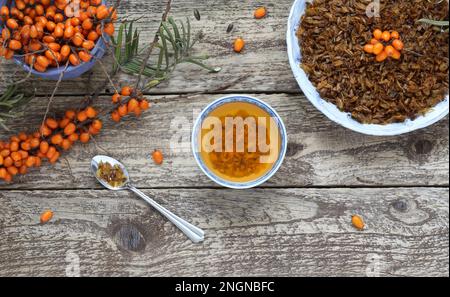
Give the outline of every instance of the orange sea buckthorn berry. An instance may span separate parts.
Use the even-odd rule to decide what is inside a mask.
[[[75,33],[74,37],[72,38],[72,42],[75,46],[79,47],[82,46],[84,40],[84,36],[80,33]]]
[[[394,59],[399,60],[401,58],[401,54],[400,51],[399,51],[395,49],[394,48],[394,52],[391,57]]]
[[[28,168],[24,163],[21,167],[20,165],[19,172],[19,174],[24,175],[28,172]]]
[[[367,53],[372,54],[374,49],[374,45],[370,44],[366,44],[364,47],[364,51]]]
[[[53,217],[53,212],[49,210],[48,210],[44,212],[43,212],[40,217],[40,223],[43,224],[48,223]]]
[[[370,42],[371,45],[374,45],[378,43],[380,41],[376,40],[378,39],[372,38]]]
[[[34,166],[36,167],[40,167],[42,162],[41,158],[37,156],[34,157],[35,162]]]
[[[150,108],[150,103],[146,100],[142,100],[139,105],[141,109],[145,111],[146,110]]]
[[[37,138],[32,138],[30,142],[31,148],[37,148],[40,144],[40,140]]]
[[[27,151],[31,150],[31,144],[28,142],[22,142],[21,145],[20,144],[22,150]]]
[[[394,39],[399,39],[400,38],[400,34],[396,31],[392,31],[391,34],[391,38]]]
[[[19,147],[19,143],[15,141],[13,142],[11,142],[9,149],[9,150],[11,154],[18,151]]]
[[[80,19],[76,17],[75,17],[70,20],[72,21],[70,21],[72,26],[76,27],[80,25],[81,23]]]
[[[121,118],[121,117],[118,112],[119,111],[113,111],[111,115],[112,120],[115,122],[120,122]]]
[[[25,141],[29,138],[28,137],[24,132],[20,132],[18,136],[19,140],[21,141]]]
[[[95,47],[95,43],[94,42],[90,40],[87,40],[82,43],[82,47],[87,50],[91,50]]]
[[[63,45],[61,48],[60,54],[64,57],[65,57],[65,58],[69,56],[71,52],[70,46],[66,45]]]
[[[67,119],[69,118],[65,118],[61,120],[60,119],[59,126],[61,129],[65,129],[65,127],[69,124],[71,120]]]
[[[75,118],[76,114],[77,113],[73,110],[67,110],[65,113],[65,117],[70,120],[73,120]]]
[[[97,135],[101,132],[100,131],[91,125],[88,130],[89,134],[92,135]]]
[[[139,108],[139,102],[134,98],[133,98],[128,101],[128,105],[127,108],[129,112],[133,112],[138,106]]]
[[[384,49],[383,51],[376,56],[376,61],[378,62],[382,62],[388,58],[388,55]]]
[[[55,42],[56,38],[55,40],[55,37],[48,35],[43,37],[43,42],[46,43],[50,43]]]
[[[401,40],[397,39],[395,39],[392,43],[392,45],[395,49],[399,51],[403,50],[404,46],[404,44]]]
[[[8,19],[6,23],[7,27],[13,30],[17,29],[19,26],[19,25],[16,20],[11,18],[12,19]]]
[[[98,40],[99,36],[96,31],[90,31],[88,35],[87,34],[87,39],[94,42]]]
[[[391,39],[391,35],[389,31],[384,31],[382,34],[382,38],[381,36],[382,40],[384,40],[386,42],[387,42]]]
[[[13,166],[11,166],[7,168],[8,173],[12,175],[13,176],[17,175],[19,173],[17,168]]]
[[[97,116],[97,112],[96,111],[93,107],[89,106],[90,107],[87,107],[85,111],[88,118],[95,118]]]
[[[77,119],[79,122],[83,122],[87,120],[88,117],[85,111],[80,111],[77,115]]]
[[[56,15],[55,13],[54,20],[57,23],[62,23],[64,20],[64,15],[60,13],[57,13]]]
[[[98,130],[101,130],[102,128],[102,122],[99,120],[97,119],[93,121],[92,126],[94,128]]]
[[[112,97],[112,101],[113,103],[117,103],[120,102],[121,99],[121,95],[117,93],[115,93]]]
[[[96,15],[97,19],[102,20],[108,17],[109,13],[108,8],[104,5],[102,5],[97,8]]]
[[[49,158],[49,162],[52,164],[55,164],[59,158],[60,156],[60,152],[56,151],[52,158]]]
[[[49,66],[50,62],[46,57],[42,56],[38,56],[36,59],[36,63],[41,66],[45,68],[47,68]],[[54,129],[56,128],[53,128],[49,126],[50,128]]]
[[[55,147],[51,146],[48,149],[47,154],[46,152],[46,156],[48,159],[52,159],[56,153],[57,152]]]
[[[16,2],[16,6],[19,10],[23,10],[27,7],[26,6],[25,2],[21,0],[17,0]]]
[[[89,142],[90,138],[90,134],[86,132],[82,132],[84,133],[81,133],[79,139],[82,143],[86,143]]]
[[[82,28],[86,30],[91,30],[93,26],[93,24],[92,20],[88,18],[89,19],[85,19],[82,24]]]
[[[264,7],[261,7],[257,8],[254,12],[254,17],[257,19],[261,19],[265,17],[267,13],[267,9]]]
[[[47,154],[48,150],[49,150],[49,146],[48,142],[44,141],[43,140],[40,144],[39,149],[40,147],[40,152],[43,154]]]
[[[71,25],[67,27],[64,32],[64,37],[65,39],[69,39],[73,37],[75,33],[74,30],[73,25],[72,27]]]
[[[8,6],[2,6],[0,10],[0,15],[5,17],[8,16],[9,16],[10,12]]]
[[[60,135],[62,134],[55,134],[57,135],[53,135],[51,138],[51,143],[55,145],[60,145],[62,143],[63,139],[64,138]]]
[[[63,37],[64,33],[64,29],[60,28],[62,27],[57,26],[54,31],[53,34],[54,37],[59,38]]]
[[[76,133],[74,133],[70,135],[69,134],[68,139],[73,143],[75,142],[78,141],[79,137],[80,136]]]
[[[23,22],[27,25],[33,25],[34,23],[33,19],[29,16],[25,16],[23,20]]]
[[[84,51],[80,51],[78,54],[81,61],[86,62],[86,63],[90,61],[92,58],[92,57],[88,52]]]
[[[70,63],[74,66],[76,66],[80,65],[81,62],[80,61],[79,57],[75,54],[70,54],[69,59]]]
[[[133,111],[136,117],[140,117],[142,113],[142,111],[138,105],[134,110],[135,111]]]
[[[22,43],[20,41],[14,40],[10,40],[9,44],[9,48],[14,51],[20,50],[22,47]]]
[[[112,36],[114,34],[115,30],[114,24],[112,23],[108,23],[104,26],[103,31],[103,32],[109,36]]]
[[[30,156],[26,159],[25,164],[28,168],[34,167],[33,166],[35,165],[35,161],[34,156]]]
[[[373,54],[377,55],[381,53],[381,51],[382,53],[384,49],[384,45],[383,44],[379,42],[380,43],[375,44],[373,47]]]
[[[121,90],[121,94],[122,96],[126,96],[126,97],[131,95],[133,90],[132,89],[132,88],[128,86],[124,86]]]
[[[3,28],[2,33],[1,35],[4,40],[6,40],[10,38],[11,36],[11,32],[8,28],[4,27],[6,28]]]
[[[64,148],[62,149],[66,151],[70,149],[72,145],[71,141],[67,139],[63,139],[62,143],[61,141],[61,147]]]
[[[361,217],[357,215],[353,215],[355,216],[352,216],[352,224],[355,228],[359,230],[363,230],[365,228],[365,224],[362,218],[363,217]]]
[[[61,48],[61,45],[58,43],[55,42],[47,44],[47,47],[51,50],[55,52],[59,52]]]
[[[383,32],[379,29],[375,29],[373,33],[373,35],[375,39],[380,40],[382,39],[382,36]]]
[[[234,43],[234,51],[237,53],[239,53],[244,49],[245,45],[245,41],[241,38],[237,38]]]
[[[53,129],[53,130],[58,128],[58,122],[54,119],[51,118],[47,118],[45,122],[47,126],[51,129]]]
[[[389,45],[385,47],[385,50],[386,54],[390,57],[391,55],[392,57],[395,51],[395,48],[393,46]]]
[[[75,133],[77,127],[76,126],[74,123],[69,123],[64,129],[64,134],[67,136],[69,136],[73,134],[74,133]]]
[[[155,163],[155,164],[160,165],[163,163],[164,157],[161,151],[157,150],[155,150],[152,154],[152,158]]]
[[[47,71],[47,68],[42,66],[38,64],[34,64],[33,68],[37,71],[42,73]]]
[[[117,110],[120,116],[122,117],[128,114],[128,112],[127,105],[122,105],[120,106],[119,106],[118,110]]]

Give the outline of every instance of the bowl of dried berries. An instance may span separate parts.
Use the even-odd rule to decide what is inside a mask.
[[[371,0],[344,1],[340,0],[295,0],[288,20],[287,41],[288,53],[291,67],[297,82],[310,102],[331,120],[347,128],[364,134],[382,136],[403,134],[427,127],[446,117],[449,111],[449,81],[448,70],[449,62],[448,1],[418,1],[402,0],[382,2],[378,11]]]

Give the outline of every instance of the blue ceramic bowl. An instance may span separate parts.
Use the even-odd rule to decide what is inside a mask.
[[[86,72],[93,68],[97,60],[102,58],[106,51],[106,45],[103,39],[99,38],[94,49],[91,52],[92,56],[93,56],[92,60],[86,63],[82,63],[77,66],[68,66],[68,67],[64,74],[63,80],[73,79],[79,77]],[[15,63],[23,68],[27,73],[31,72],[35,76],[50,80],[58,80],[65,67],[66,66],[61,64],[59,68],[50,68],[44,73],[36,71],[31,69],[31,67],[24,62],[24,58],[15,56],[14,59]],[[7,0],[0,0],[0,7],[6,4]],[[0,21],[0,31],[3,27],[3,25]],[[105,4],[105,0],[101,2]],[[14,0],[12,3],[14,4]]]
[[[284,160],[286,154],[288,137],[285,126],[281,118],[275,110],[268,104],[256,98],[244,95],[230,95],[217,100],[208,105],[200,114],[194,125],[192,136],[192,150],[196,161],[202,171],[212,180],[218,184],[225,187],[235,189],[246,189],[256,187],[266,182],[278,171]],[[199,135],[201,131],[202,124],[212,111],[225,104],[235,102],[243,102],[253,104],[264,110],[274,119],[278,126],[278,130],[280,131],[281,143],[281,147],[278,158],[272,168],[267,174],[256,180],[244,183],[231,182],[223,179],[215,174],[209,169],[206,166],[198,149],[199,145]]]

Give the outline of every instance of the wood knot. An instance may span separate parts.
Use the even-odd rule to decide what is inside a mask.
[[[144,237],[137,227],[131,224],[127,224],[119,227],[114,235],[114,240],[118,247],[122,249],[137,252],[144,250],[146,246],[146,242]]]
[[[287,147],[286,154],[287,157],[291,157],[295,156],[298,152],[303,150],[304,149],[304,145],[296,143],[288,143]]]
[[[393,218],[407,225],[419,225],[423,224],[428,221],[431,217],[429,213],[423,209],[421,209],[416,201],[412,199],[400,199],[391,203],[389,211]]]
[[[421,163],[425,162],[430,155],[434,147],[434,143],[431,141],[427,139],[420,139],[418,140],[414,139],[410,141],[409,140],[406,150],[407,157],[411,160]]]
[[[402,212],[406,212],[408,209],[408,205],[406,201],[402,199],[399,199],[391,204],[393,208],[397,211]]]
[[[428,154],[432,151],[433,147],[433,143],[431,141],[427,140],[420,140],[414,143],[414,149],[417,155],[424,155]]]

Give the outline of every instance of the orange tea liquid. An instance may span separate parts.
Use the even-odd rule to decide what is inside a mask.
[[[280,131],[277,124],[265,110],[251,103],[239,102],[234,102],[222,105],[209,114],[207,119],[203,122],[201,136],[201,156],[205,164],[214,174],[223,179],[232,182],[244,183],[256,180],[265,175],[270,171],[278,159],[281,143]],[[246,124],[240,126],[234,122],[231,125],[229,121],[244,119]],[[212,138],[211,135],[221,136]]]

